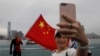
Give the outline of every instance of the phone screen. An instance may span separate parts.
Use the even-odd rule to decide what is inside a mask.
[[[60,3],[60,22],[65,22],[65,21],[61,16],[61,14],[63,14],[67,15],[72,18],[76,19],[76,11],[75,4],[69,3]]]

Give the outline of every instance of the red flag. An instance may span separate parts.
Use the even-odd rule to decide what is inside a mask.
[[[56,49],[56,44],[54,39],[55,29],[53,28],[48,24],[47,23],[44,19],[42,15],[40,15],[36,22],[35,22],[29,30],[26,35],[26,37],[33,41],[34,41],[39,44],[50,50],[52,50]]]

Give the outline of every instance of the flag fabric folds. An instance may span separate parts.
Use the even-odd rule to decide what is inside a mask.
[[[55,29],[48,24],[44,19],[42,15],[40,15],[32,26],[29,30],[25,36],[26,37],[31,40],[41,45],[47,49],[52,50],[56,49],[56,44],[54,39]]]

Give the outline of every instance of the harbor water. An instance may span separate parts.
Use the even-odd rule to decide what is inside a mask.
[[[21,46],[22,50],[22,56],[51,56],[51,53],[53,53],[49,50],[48,50],[41,46],[37,44],[27,45],[26,44],[25,45],[26,41],[22,41],[25,43]],[[91,41],[90,39],[89,50],[91,50],[92,54],[92,56],[100,56],[100,39],[92,39]],[[0,56],[12,56],[10,55],[9,54],[10,41],[6,40],[0,40]]]

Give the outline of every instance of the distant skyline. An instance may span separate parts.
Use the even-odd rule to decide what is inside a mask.
[[[0,36],[1,34],[5,35],[6,34],[7,36],[7,29],[8,21],[12,22],[11,23],[11,30],[15,30],[22,31],[25,35],[27,32],[34,23],[36,19],[37,19],[40,14],[42,14],[45,19],[52,27],[57,28],[56,24],[59,22],[59,4],[62,2],[74,3],[76,6],[76,16],[77,20],[81,22],[82,26],[83,24],[85,28],[85,32],[88,33],[97,33],[95,34],[100,35],[100,28],[99,24],[100,18],[99,20],[100,16],[100,5],[99,7],[100,3],[99,4],[100,0],[0,0]]]

